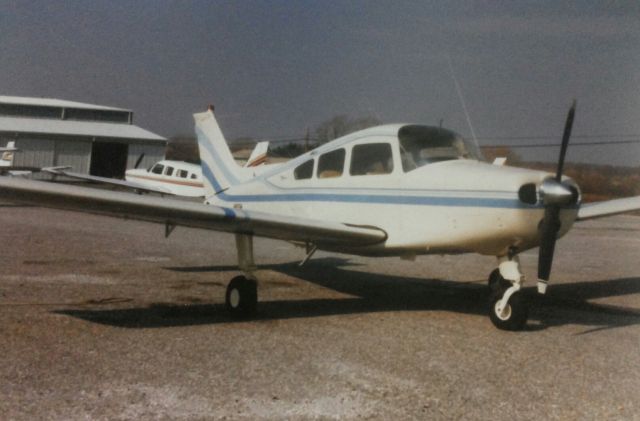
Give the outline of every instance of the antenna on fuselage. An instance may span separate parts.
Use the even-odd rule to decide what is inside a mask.
[[[454,71],[450,55],[447,53],[446,55],[451,75],[465,115],[467,123],[471,132],[472,138],[475,144],[478,149],[480,148],[469,114],[466,105],[462,92],[456,77]]]

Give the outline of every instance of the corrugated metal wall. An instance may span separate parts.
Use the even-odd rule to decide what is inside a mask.
[[[87,141],[61,140],[55,140],[55,166],[70,166],[73,172],[88,174],[90,166],[91,146],[91,142]]]
[[[20,150],[14,154],[14,166],[30,166],[39,167],[54,166],[55,152],[55,142],[52,140],[40,139],[20,138],[16,140],[16,147]]]
[[[139,167],[140,168],[148,168],[156,162],[164,159],[166,147],[164,146],[131,143],[129,144],[127,165],[127,170],[135,167],[135,163],[141,154],[144,153],[145,155]]]
[[[16,147],[20,150],[14,154],[14,166],[21,166],[45,167],[52,166],[70,166],[73,172],[88,174],[90,169],[90,164],[92,143],[90,139],[61,139],[53,140],[38,138],[18,137],[16,141]],[[162,145],[157,145],[141,143],[129,143],[127,162],[127,169],[133,168],[141,153],[145,154],[139,168],[147,168],[158,161],[164,159],[166,147]],[[35,178],[50,178],[46,174],[34,175]],[[9,138],[2,137],[2,147]]]
[[[22,138],[16,139],[16,146],[19,150],[14,155],[13,166],[43,167],[54,166],[55,154],[55,141],[51,140],[34,138],[34,139],[20,137]],[[49,174],[35,173],[31,176],[35,179],[49,179],[52,177]]]

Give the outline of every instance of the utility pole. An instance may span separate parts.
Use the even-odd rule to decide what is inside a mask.
[[[305,152],[308,152],[309,148],[309,142],[310,134],[308,126],[306,130],[305,141]]]

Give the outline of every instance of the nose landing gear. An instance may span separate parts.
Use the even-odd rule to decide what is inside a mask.
[[[493,324],[499,329],[513,331],[521,330],[526,324],[528,317],[528,304],[525,296],[521,289],[524,279],[519,266],[519,260],[516,255],[510,258],[499,258],[500,263],[499,268],[493,271],[489,278],[489,285],[491,289],[489,316]]]

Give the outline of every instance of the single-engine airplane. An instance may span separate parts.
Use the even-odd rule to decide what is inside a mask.
[[[567,233],[575,222],[640,209],[640,196],[582,205],[580,189],[574,181],[562,174],[575,111],[575,101],[567,117],[556,174],[485,163],[473,143],[445,128],[408,124],[385,125],[362,130],[334,140],[281,165],[258,174],[245,172],[235,163],[211,108],[194,116],[202,166],[205,199],[203,204],[25,180],[0,179],[0,197],[12,201],[165,223],[167,236],[178,225],[235,233],[239,268],[244,274],[231,279],[226,292],[226,306],[234,316],[253,313],[258,303],[252,237],[261,236],[290,241],[308,246],[305,263],[317,249],[369,256],[398,256],[411,259],[418,255],[473,253],[497,256],[498,266],[489,277],[491,293],[489,316],[494,325],[500,329],[519,330],[527,323],[528,309],[522,290],[524,279],[519,263],[518,254],[534,247],[540,247],[538,266],[538,291],[544,294],[550,275],[556,239]]]

